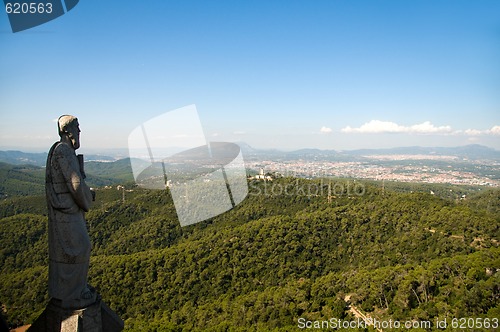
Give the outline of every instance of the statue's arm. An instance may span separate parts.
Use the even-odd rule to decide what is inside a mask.
[[[92,199],[92,195],[82,176],[77,158],[73,151],[68,147],[64,147],[63,143],[55,150],[55,156],[59,165],[69,191],[71,194],[76,204],[85,211],[89,211]]]

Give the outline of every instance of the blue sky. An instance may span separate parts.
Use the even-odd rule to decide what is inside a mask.
[[[82,0],[73,10],[53,21],[22,32],[12,34],[6,13],[0,16],[0,149],[46,151],[58,137],[54,120],[61,114],[75,114],[80,120],[82,135],[82,150],[90,150],[127,147],[127,138],[133,129],[142,123],[165,112],[196,103],[207,140],[245,142],[257,148],[299,149],[307,147],[338,150],[418,145],[425,146],[455,146],[476,143],[500,149],[500,1],[167,1],[155,0],[130,2]]]

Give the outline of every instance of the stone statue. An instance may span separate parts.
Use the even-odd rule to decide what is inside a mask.
[[[74,153],[80,146],[80,130],[77,117],[69,115],[63,115],[58,120],[58,128],[60,140],[52,146],[47,157],[46,172],[46,194],[48,209],[49,229],[49,284],[48,291],[51,298],[45,309],[27,330],[29,332],[121,332],[124,328],[124,323],[118,315],[111,310],[93,288],[87,284],[91,245],[86,226],[85,214],[89,209],[95,194],[85,183],[85,174],[83,170],[83,156]]]
[[[94,195],[84,181],[85,176],[83,172],[83,158],[79,159],[75,152],[80,146],[80,130],[77,117],[69,115],[63,115],[58,120],[58,126],[60,141],[56,142],[51,148],[48,155],[46,167],[46,192],[48,209],[49,225],[49,296],[60,301],[63,308],[84,308],[96,301],[96,291],[87,284],[87,279],[91,247],[90,239],[86,227],[85,214],[89,209]]]

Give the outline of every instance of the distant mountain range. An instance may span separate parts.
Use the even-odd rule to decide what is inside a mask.
[[[47,157],[47,152],[39,153],[30,153],[14,150],[10,150],[6,151],[0,151],[0,162],[8,163],[15,165],[26,165],[45,166]],[[85,155],[85,161],[115,161],[116,158],[109,156],[93,154],[94,155]]]
[[[476,144],[456,147],[422,147],[418,146],[408,147],[402,147],[382,149],[363,149],[343,151],[329,150],[325,150],[309,148],[286,152],[274,149],[264,150],[255,149],[244,143],[239,143],[244,155],[248,157],[275,157],[287,159],[310,159],[333,158],[337,160],[344,159],[355,159],[358,157],[378,155],[419,155],[442,156],[454,156],[465,159],[474,160],[500,160],[500,151],[484,146]]]
[[[409,147],[402,147],[387,149],[363,149],[344,152],[353,155],[397,155],[420,154],[424,155],[455,156],[470,159],[494,159],[492,160],[500,159],[500,151],[484,146],[475,144],[457,147],[421,147],[417,146]]]
[[[474,160],[495,160],[500,161],[500,151],[484,146],[476,144],[456,147],[422,147],[418,146],[381,149],[363,149],[343,151],[314,149],[313,148],[303,149],[288,152],[275,149],[256,149],[243,142],[238,142],[245,158],[252,159],[266,158],[283,159],[309,159],[313,160],[324,159],[346,160],[359,158],[364,156],[383,155],[419,155],[442,156],[455,156],[463,159]],[[0,151],[0,162],[16,165],[26,165],[45,166],[47,153],[31,153],[10,150],[8,151]],[[111,156],[97,154],[85,155],[85,162],[95,161],[108,162],[117,161],[117,158]]]

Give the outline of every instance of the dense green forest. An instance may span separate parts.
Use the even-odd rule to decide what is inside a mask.
[[[356,319],[348,308],[354,307],[378,319],[413,321],[474,317],[491,319],[500,317],[500,190],[411,184],[364,182],[349,180],[310,180],[283,178],[270,182],[249,182],[249,195],[242,203],[226,213],[198,224],[180,228],[169,191],[150,191],[130,186],[123,190],[99,188],[92,210],[86,215],[93,246],[89,281],[101,294],[106,303],[123,318],[128,331],[285,331],[298,330],[298,319],[321,321],[336,318],[348,321]],[[44,196],[8,197],[0,202],[0,299],[4,315],[12,326],[30,323],[39,315],[47,303],[47,226]],[[329,197],[328,181],[335,185],[335,195]]]

